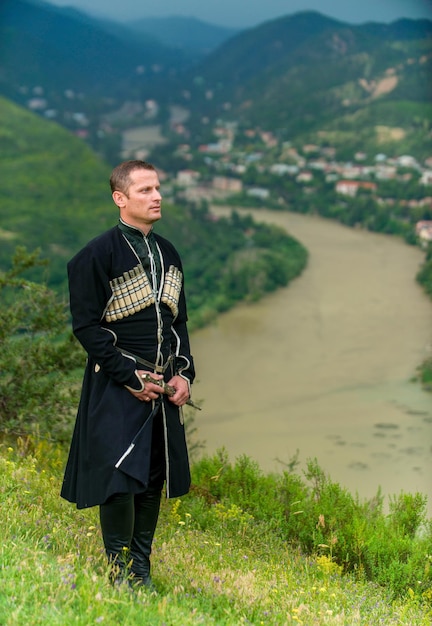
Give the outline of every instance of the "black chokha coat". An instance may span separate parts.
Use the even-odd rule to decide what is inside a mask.
[[[148,483],[152,425],[148,418],[155,404],[139,401],[127,388],[140,389],[141,385],[136,369],[164,372],[165,382],[177,373],[192,383],[195,375],[186,323],[187,316],[181,260],[171,242],[152,232],[146,236],[132,227],[123,225],[123,230],[116,226],[87,244],[68,264],[68,271],[73,331],[88,354],[77,416],[61,491],[61,496],[82,508],[104,503],[110,495],[120,492],[137,493],[146,489]],[[176,497],[186,493],[190,486],[190,472],[182,411],[163,394],[161,400],[165,452],[167,497]],[[142,250],[150,251],[147,259],[136,251],[128,234],[138,239]],[[140,435],[124,463],[117,464],[139,431]],[[154,365],[153,369],[136,362],[136,357]]]

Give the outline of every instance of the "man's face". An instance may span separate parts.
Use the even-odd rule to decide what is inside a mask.
[[[130,176],[131,182],[127,194],[117,191],[113,192],[113,197],[114,201],[120,209],[120,217],[127,223],[138,228],[147,234],[151,228],[152,224],[161,218],[161,199],[159,178],[156,172],[152,170],[140,169],[136,169],[131,172]]]

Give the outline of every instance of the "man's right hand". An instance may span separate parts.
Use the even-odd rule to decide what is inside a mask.
[[[143,385],[143,389],[139,391],[131,389],[133,388],[128,387],[128,389],[135,397],[141,401],[150,402],[156,399],[160,394],[164,392],[163,388],[154,383],[150,382],[146,382],[142,381]],[[150,375],[152,379],[163,380],[163,375],[150,372],[142,370],[137,370],[137,374],[140,379],[146,375]]]

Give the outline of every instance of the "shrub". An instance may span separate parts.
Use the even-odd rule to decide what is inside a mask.
[[[38,257],[38,250],[29,255],[24,248],[18,248],[12,260],[12,267],[6,272],[0,272],[0,395],[1,399],[0,432],[10,435],[30,435],[62,441],[70,437],[71,423],[77,403],[78,390],[74,381],[73,370],[84,363],[85,357],[84,353],[71,334],[66,332],[68,315],[66,304],[45,285],[32,282],[22,277],[27,269],[42,263]]]
[[[425,518],[426,498],[420,494],[401,494],[391,499],[388,515],[383,512],[383,499],[379,491],[371,500],[361,502],[338,484],[331,481],[315,460],[309,460],[304,474],[306,481],[294,472],[294,467],[279,474],[263,474],[255,462],[244,456],[239,457],[234,464],[230,463],[224,449],[212,457],[205,457],[194,464],[192,497],[188,504],[195,522],[203,528],[213,526],[215,518],[225,524],[237,521],[240,533],[265,528],[294,547],[311,556],[321,563],[333,563],[335,572],[343,571],[388,587],[393,597],[411,594],[430,602],[432,582],[432,523]],[[218,515],[209,516],[209,506]]]

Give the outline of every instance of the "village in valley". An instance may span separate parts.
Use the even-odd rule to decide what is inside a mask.
[[[393,140],[394,149],[391,155],[383,153],[369,154],[362,151],[354,152],[350,160],[340,160],[325,131],[318,131],[315,143],[281,140],[274,133],[257,128],[240,128],[237,122],[218,121],[210,131],[214,141],[194,146],[188,124],[189,111],[181,106],[171,106],[168,132],[172,149],[172,163],[164,163],[161,173],[166,195],[172,193],[190,202],[231,200],[235,204],[237,198],[249,199],[255,205],[270,207],[284,204],[283,198],[274,196],[281,180],[296,186],[299,198],[320,194],[323,188],[332,189],[338,197],[348,202],[362,194],[369,194],[370,200],[392,212],[397,204],[405,222],[411,224],[418,242],[426,248],[432,240],[432,155],[423,160],[412,154],[397,154],[398,144],[404,137],[404,129],[381,126],[375,128],[378,137]],[[80,101],[71,90],[64,95],[69,103],[66,126],[78,137],[91,143],[91,128],[95,129],[100,142],[120,133],[121,158],[151,158],[154,148],[169,144],[161,125],[157,123],[159,108],[157,101],[149,100],[144,103],[127,102],[114,114],[102,115],[93,120],[85,111],[74,110]],[[46,118],[64,123],[65,112],[54,110],[45,97],[43,87],[38,87],[26,102],[28,108]],[[259,179],[267,179],[267,184],[255,183],[248,174],[251,168],[255,169]],[[393,183],[391,191],[398,190],[396,194],[389,195],[387,186],[382,183]]]
[[[288,179],[298,187],[298,192],[304,196],[320,193],[323,186],[332,188],[337,195],[348,200],[366,192],[374,202],[391,210],[395,204],[399,204],[406,215],[406,221],[414,224],[415,232],[421,245],[426,246],[432,241],[432,155],[421,162],[413,155],[405,154],[396,156],[379,153],[372,156],[360,151],[355,153],[352,160],[340,162],[336,158],[336,149],[328,145],[306,144],[297,147],[286,141],[280,144],[272,133],[258,130],[247,130],[244,134],[256,143],[257,138],[261,145],[261,150],[238,150],[235,143],[236,123],[216,127],[213,131],[217,138],[216,142],[198,146],[198,152],[205,167],[189,168],[179,169],[175,176],[175,183],[189,200],[211,200],[242,195],[261,202],[264,207],[272,198],[272,185],[255,185],[244,179],[251,164],[259,174],[268,175],[270,181],[278,177]],[[188,143],[178,144],[177,151],[185,161],[196,162],[198,158]],[[380,194],[380,184],[384,182],[394,182],[402,193],[396,197]],[[414,194],[406,194],[402,191],[409,183],[417,189]],[[415,219],[416,215],[421,216],[425,214],[431,219]],[[139,149],[135,156],[146,156]],[[282,200],[273,198],[276,203]],[[185,130],[180,126],[180,133]]]

